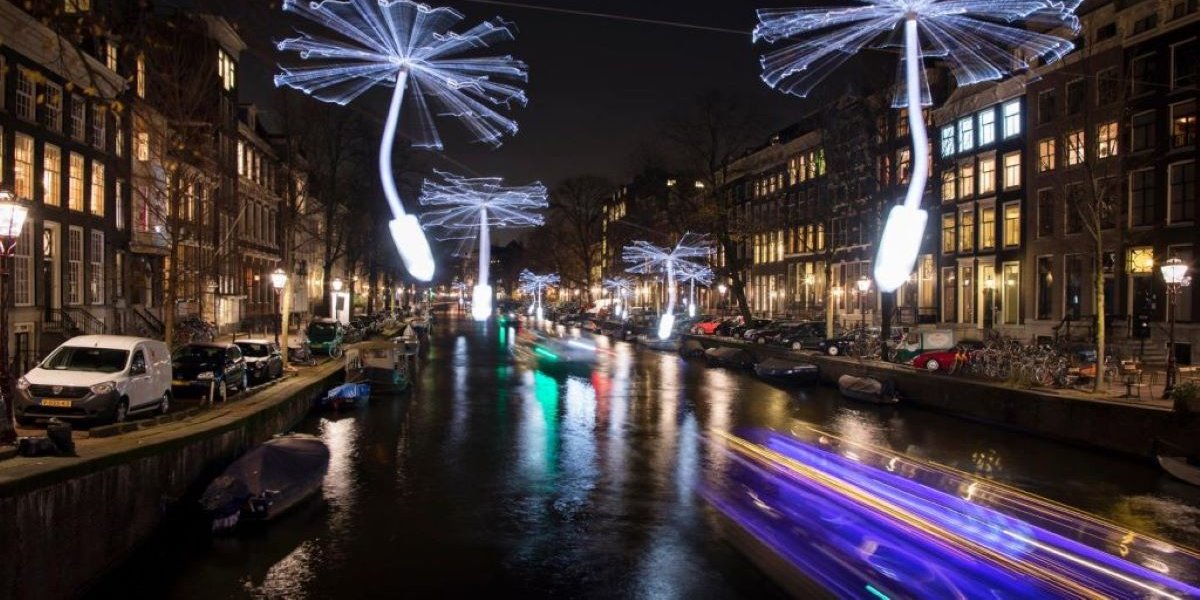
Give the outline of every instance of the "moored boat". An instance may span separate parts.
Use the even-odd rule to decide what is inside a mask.
[[[705,350],[701,343],[693,339],[683,340],[678,351],[682,356],[690,358],[700,357],[704,356]]]
[[[705,358],[710,366],[716,366],[745,369],[751,367],[754,363],[754,359],[753,355],[744,349],[731,347],[714,347],[704,351]]]
[[[356,344],[346,350],[346,382],[366,382],[371,384],[371,389],[378,392],[390,392],[403,391],[410,386],[411,380],[409,376],[406,345],[403,339],[399,338],[391,341],[375,341]]]
[[[679,338],[673,337],[665,339],[660,339],[655,336],[648,336],[638,341],[643,345],[651,350],[668,351],[674,352],[679,350],[681,342]]]
[[[775,358],[769,358],[758,363],[754,367],[755,372],[760,378],[777,380],[781,381],[811,383],[818,381],[819,369],[815,364],[799,361]]]
[[[843,396],[860,401],[881,404],[894,404],[900,401],[890,380],[884,383],[876,379],[845,374],[838,378],[838,388]]]
[[[211,522],[212,531],[231,530],[242,520],[270,520],[309,497],[320,488],[328,467],[330,454],[326,444],[314,435],[290,434],[276,437],[251,450],[232,464],[219,476],[211,482],[200,499],[200,505]]]
[[[337,386],[328,391],[326,395],[316,401],[319,407],[340,410],[365,404],[370,398],[371,384],[363,382],[349,382]]]
[[[1168,456],[1159,454],[1157,459],[1162,468],[1174,477],[1193,485],[1200,486],[1200,465],[1194,464],[1185,457],[1181,456]]]

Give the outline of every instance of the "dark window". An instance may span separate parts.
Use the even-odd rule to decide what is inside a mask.
[[[1178,44],[1172,47],[1172,89],[1195,86],[1196,82],[1198,63],[1200,59],[1200,43],[1196,39]]]
[[[1095,39],[1097,42],[1112,38],[1116,35],[1117,31],[1116,22],[1112,23],[1109,23],[1100,27],[1096,30]]]
[[[1037,217],[1038,237],[1049,237],[1053,235],[1054,231],[1054,202],[1053,191],[1050,189],[1043,189],[1038,191],[1037,202]]]
[[[1131,134],[1130,146],[1131,150],[1135,152],[1152,148],[1155,144],[1155,111],[1152,110],[1133,115],[1130,128]]]
[[[1065,260],[1066,295],[1065,300],[1066,316],[1077,320],[1082,314],[1082,298],[1084,287],[1084,258],[1080,255],[1068,255]]]
[[[1151,54],[1148,54],[1136,57],[1130,62],[1130,73],[1129,77],[1131,86],[1130,91],[1131,95],[1136,96],[1153,91],[1154,80],[1155,76],[1155,55]]]
[[[1120,93],[1121,85],[1117,68],[1113,67],[1104,69],[1097,74],[1097,101],[1098,105],[1105,105],[1113,102],[1117,100]]]
[[[1152,13],[1135,22],[1133,26],[1132,35],[1136,35],[1151,30],[1157,26],[1157,13]]]
[[[1037,319],[1042,320],[1051,318],[1052,302],[1052,285],[1053,281],[1052,270],[1052,257],[1046,256],[1037,258]]]
[[[1155,220],[1154,201],[1154,169],[1144,169],[1131,172],[1129,185],[1130,195],[1129,209],[1131,226],[1142,226],[1151,225]]]
[[[1082,184],[1075,183],[1068,186],[1067,191],[1067,201],[1065,204],[1065,217],[1064,226],[1066,233],[1079,233],[1082,229],[1082,221],[1080,211],[1085,198],[1084,192]]]
[[[1040,124],[1048,123],[1054,120],[1056,116],[1056,96],[1054,90],[1049,90],[1039,93],[1038,100],[1038,118]]]
[[[1169,220],[1173,223],[1193,221],[1195,217],[1196,193],[1196,165],[1194,161],[1170,165],[1169,179],[1170,185],[1169,193],[1170,197]]]
[[[1066,86],[1066,110],[1068,115],[1074,115],[1079,114],[1082,110],[1085,91],[1085,83],[1083,79],[1080,79],[1070,82]]]

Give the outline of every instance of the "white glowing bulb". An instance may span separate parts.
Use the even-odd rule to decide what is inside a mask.
[[[472,308],[472,316],[477,321],[485,321],[492,315],[492,290],[491,286],[484,284],[480,284],[473,287]]]
[[[393,220],[388,224],[394,243],[406,268],[415,279],[422,281],[430,281],[434,276],[436,265],[428,242],[420,225],[415,216],[408,214],[404,214]]]

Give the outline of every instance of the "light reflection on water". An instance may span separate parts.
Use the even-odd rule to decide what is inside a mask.
[[[694,489],[705,477],[721,477],[729,459],[702,442],[707,432],[762,426],[786,431],[799,419],[854,440],[907,452],[1021,487],[1195,547],[1200,541],[1200,494],[1149,467],[905,407],[878,407],[846,402],[828,388],[784,389],[767,385],[747,374],[599,338],[600,362],[590,374],[554,374],[513,366],[507,350],[516,336],[514,327],[485,329],[468,322],[443,324],[429,344],[413,395],[378,399],[368,408],[342,417],[313,417],[301,429],[320,433],[331,447],[331,467],[322,492],[324,503],[220,552],[199,541],[183,544],[173,535],[130,562],[136,576],[116,574],[107,592],[139,585],[140,597],[223,598],[257,597],[328,598],[363,589],[368,597],[389,597],[419,589],[426,596],[448,595],[733,597],[777,594],[752,567],[721,541]]]

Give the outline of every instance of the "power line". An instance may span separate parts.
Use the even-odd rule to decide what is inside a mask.
[[[734,34],[742,36],[750,36],[750,31],[673,21],[654,19],[609,13],[603,13],[570,9],[496,0],[464,0],[472,3],[503,6],[548,12],[623,21],[666,26],[703,31]]]

